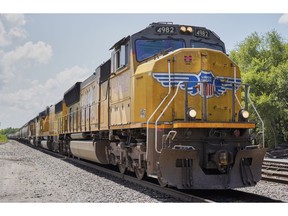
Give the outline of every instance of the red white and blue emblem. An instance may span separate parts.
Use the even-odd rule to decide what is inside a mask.
[[[171,86],[178,86],[179,82],[183,82],[180,86],[181,90],[185,90],[185,85],[184,83],[188,83],[188,93],[193,96],[198,95],[204,96],[203,90],[204,86],[203,82],[207,83],[206,84],[206,94],[208,99],[214,96],[219,97],[227,92],[227,90],[232,90],[232,82],[236,83],[235,88],[236,92],[239,88],[239,84],[241,84],[241,79],[239,78],[234,79],[234,77],[222,77],[216,76],[210,71],[200,71],[200,74],[186,73],[170,73],[170,80]],[[169,73],[153,73],[153,78],[160,82],[163,87],[169,87]]]

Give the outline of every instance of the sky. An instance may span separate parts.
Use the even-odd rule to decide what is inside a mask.
[[[0,9],[0,129],[11,127],[20,127],[33,118],[48,106],[55,104],[61,100],[65,91],[71,87],[75,82],[82,81],[93,73],[98,66],[110,58],[111,54],[109,50],[114,43],[124,37],[139,31],[153,22],[165,21],[180,24],[202,26],[212,30],[225,42],[228,53],[253,32],[263,34],[275,29],[287,43],[288,41],[288,11],[283,11],[281,6],[270,12],[266,9],[273,7],[265,6],[259,12],[253,4],[254,13],[250,6],[247,13],[245,9],[230,12],[230,8],[222,10],[221,6],[216,12],[204,9],[199,11],[183,9],[178,5],[175,9],[173,5],[166,10],[157,11],[152,8],[142,10],[134,10],[126,11],[126,7],[122,10],[110,10],[109,3],[104,4],[107,8],[90,11],[89,5],[82,9],[82,3],[78,8],[72,3],[72,10],[67,10],[65,3],[56,8],[50,5],[46,7],[39,5],[40,0],[35,7],[28,8],[26,4],[15,7],[14,0],[10,0],[8,6]],[[197,4],[192,4],[188,6],[194,9]],[[115,1],[114,7],[120,1]],[[173,1],[167,0],[166,4]],[[157,8],[164,6],[160,4]],[[29,2],[32,0],[22,1]]]

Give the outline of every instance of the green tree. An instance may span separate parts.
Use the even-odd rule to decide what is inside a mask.
[[[11,127],[4,129],[0,130],[0,135],[6,135],[13,134],[19,130],[18,128],[12,128]]]
[[[257,33],[253,33],[240,43],[239,43],[235,49],[230,52],[230,56],[239,66],[242,73],[242,78],[243,82],[250,84],[251,88],[250,95],[256,106],[265,124],[265,143],[271,148],[278,144],[278,143],[287,142],[288,138],[288,68],[288,44],[284,40],[277,32],[273,30],[261,36]],[[252,119],[261,125],[256,117],[255,113],[252,113]]]

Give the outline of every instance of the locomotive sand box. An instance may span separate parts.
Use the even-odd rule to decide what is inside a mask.
[[[180,189],[223,189],[255,185],[261,179],[261,168],[266,149],[252,142],[250,130],[256,127],[255,123],[249,121],[249,86],[241,82],[239,67],[226,55],[225,45],[214,32],[206,28],[187,25],[178,25],[171,23],[152,23],[146,28],[136,33],[121,39],[111,47],[111,58],[97,68],[94,73],[83,82],[78,82],[65,92],[63,98],[56,104],[48,107],[27,123],[16,134],[9,136],[28,143],[54,151],[104,164],[111,164],[119,167],[121,174],[128,170],[136,173],[137,178],[141,179],[146,175],[158,179],[160,184],[174,186]]]

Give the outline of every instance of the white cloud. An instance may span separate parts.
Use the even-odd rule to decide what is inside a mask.
[[[0,46],[6,46],[10,44],[11,44],[11,42],[8,36],[5,28],[2,22],[1,21],[0,19]]]
[[[278,23],[281,24],[288,24],[288,14],[284,14],[279,18]]]
[[[51,58],[52,54],[52,50],[51,46],[41,41],[36,43],[31,42],[27,42],[21,46],[16,48],[12,46],[17,39],[22,38],[26,38],[27,33],[24,27],[26,23],[25,16],[22,14],[0,14],[0,47],[6,47],[5,51],[0,49],[0,89],[4,88],[4,84],[7,84],[15,78],[17,72],[24,73],[26,69],[35,64],[44,64],[48,62]],[[10,47],[6,48],[11,44],[11,49]]]
[[[71,68],[68,68],[64,70],[56,75],[56,80],[60,83],[62,84],[68,81],[68,82],[72,83],[76,83],[77,81],[82,80],[87,77],[88,69],[86,68],[82,68],[78,66],[75,66]]]
[[[21,127],[27,122],[35,117],[48,106],[55,104],[60,101],[63,97],[66,90],[68,90],[71,86],[77,82],[82,81],[89,76],[89,69],[85,68],[82,68],[78,66],[73,66],[75,67],[67,68],[48,80],[43,82],[36,80],[24,80],[21,86],[25,86],[13,92],[9,91],[10,90],[0,92],[0,119],[4,128],[9,126],[16,127]],[[8,122],[13,122],[14,125],[12,125]]]
[[[23,14],[1,14],[0,17],[0,46],[7,46],[12,44],[14,40],[21,38],[25,38],[27,37],[27,33],[25,29],[22,27],[27,23]]]
[[[13,65],[16,61],[27,60],[33,60],[37,62],[38,63],[47,63],[52,56],[52,47],[48,44],[43,43],[45,42],[40,41],[36,43],[32,43],[31,41],[26,43],[22,46],[18,47],[14,50],[6,53],[3,59],[4,63],[13,63]]]
[[[23,14],[2,14],[2,15],[5,19],[6,20],[10,23],[21,26],[26,24],[26,22],[25,18]]]
[[[25,68],[29,68],[32,64],[46,64],[51,58],[53,54],[52,47],[48,44],[43,43],[45,42],[40,41],[36,43],[33,43],[30,41],[19,47],[18,47],[11,51],[5,52],[0,50],[0,83],[9,83],[15,75],[16,73],[23,72]]]
[[[26,31],[22,28],[16,26],[16,27],[11,28],[8,33],[8,37],[11,38],[26,38]]]
[[[49,79],[43,83],[36,80],[29,81],[26,86],[30,86],[27,88],[23,88],[18,90],[14,92],[10,92],[6,93],[4,92],[0,93],[1,106],[12,108],[10,109],[33,111],[35,114],[35,116],[43,109],[47,106],[55,104],[63,98],[64,92],[77,82],[82,81],[89,76],[89,70],[86,68],[82,68],[78,66],[74,66],[74,67],[66,69],[59,73],[53,78]],[[29,118],[24,120],[29,121]],[[26,116],[23,118],[27,118]]]

